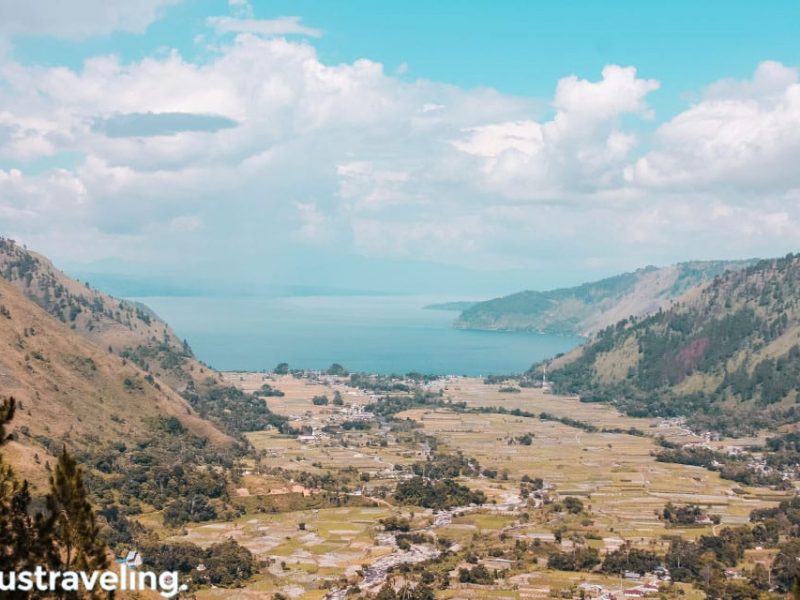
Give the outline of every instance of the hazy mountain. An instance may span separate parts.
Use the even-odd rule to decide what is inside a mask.
[[[455,322],[455,327],[468,329],[534,331],[588,335],[631,315],[641,316],[658,310],[691,288],[704,283],[727,270],[741,269],[755,261],[695,261],[659,268],[652,266],[579,286],[542,292],[525,291],[475,304],[466,309]]]

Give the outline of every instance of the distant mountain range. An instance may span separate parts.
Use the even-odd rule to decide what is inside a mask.
[[[650,316],[626,318],[602,329],[585,345],[549,363],[548,374],[557,393],[579,394],[582,400],[610,402],[633,415],[690,416],[693,424],[732,433],[744,433],[763,426],[774,430],[779,426],[800,421],[800,253],[782,258],[762,261],[744,267],[726,268],[724,263],[707,264],[701,269],[677,265],[682,276],[677,278],[676,289],[707,277],[714,271],[720,272],[709,283],[691,289],[668,307],[659,308]],[[657,271],[645,270],[622,278],[646,280]],[[530,376],[541,377],[542,365],[537,365],[530,371]]]
[[[735,271],[754,264],[755,260],[739,261],[702,261],[686,262],[662,268],[650,266],[631,272],[574,287],[541,292],[537,291],[525,291],[494,299],[467,305],[454,324],[456,328],[489,330],[523,331],[591,335],[609,325],[629,316],[644,316],[666,307],[689,289],[708,282],[727,271]]]

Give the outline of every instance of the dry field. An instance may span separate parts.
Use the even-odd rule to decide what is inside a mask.
[[[187,535],[173,538],[177,541],[189,541],[205,547],[232,537],[253,552],[261,560],[267,560],[271,563],[267,573],[259,575],[246,590],[205,590],[197,594],[198,598],[270,598],[272,593],[281,592],[288,597],[321,598],[325,591],[318,589],[322,577],[352,576],[362,565],[392,551],[390,547],[375,545],[374,536],[378,520],[391,514],[387,508],[347,507],[264,515],[247,515],[234,522],[204,524],[188,528]]]
[[[698,504],[721,516],[723,524],[746,523],[751,510],[780,500],[784,495],[759,488],[748,488],[720,478],[718,474],[696,467],[656,462],[651,454],[658,449],[650,436],[637,436],[620,433],[591,433],[553,421],[499,414],[464,414],[443,410],[413,410],[400,414],[422,423],[426,433],[435,435],[448,445],[476,458],[484,466],[508,471],[509,481],[504,487],[506,491],[514,490],[521,475],[540,477],[554,486],[560,496],[582,496],[591,507],[595,528],[613,538],[631,539],[641,543],[648,543],[664,535],[678,533],[691,537],[707,532],[710,528],[666,529],[655,515],[667,501]],[[546,394],[537,389],[524,389],[519,393],[502,393],[478,380],[466,378],[448,382],[444,395],[472,406],[503,406],[510,410],[516,408],[536,413],[545,412],[590,423],[601,429],[639,429],[650,435],[657,433],[669,438],[681,437],[684,442],[696,440],[677,429],[657,427],[659,420],[626,417],[607,405],[581,403],[577,399]],[[532,445],[509,444],[510,439],[527,433],[534,435]]]
[[[665,548],[664,536],[679,534],[689,538],[713,531],[711,526],[669,529],[656,516],[666,502],[696,503],[721,516],[723,525],[745,523],[752,509],[774,504],[784,496],[767,489],[742,487],[702,468],[655,462],[653,436],[660,435],[683,442],[699,440],[675,425],[664,426],[657,420],[625,417],[606,405],[580,403],[576,398],[558,397],[530,388],[510,395],[477,379],[454,378],[431,385],[444,388],[444,396],[471,406],[497,406],[582,420],[602,429],[640,429],[645,437],[621,433],[592,433],[554,421],[500,414],[459,413],[442,409],[414,409],[397,415],[418,422],[421,431],[438,438],[441,450],[458,450],[500,473],[496,479],[476,478],[462,482],[485,491],[490,499],[502,504],[518,494],[522,476],[542,477],[558,497],[577,496],[583,500],[590,516],[551,512],[548,507],[528,509],[529,521],[501,511],[482,510],[455,516],[451,521],[430,531],[460,544],[490,544],[503,532],[519,539],[553,542],[555,528],[566,530],[562,547],[568,549],[575,534],[602,551],[616,548],[626,539],[641,547]],[[204,590],[197,598],[266,598],[279,591],[290,598],[320,599],[326,591],[319,589],[321,578],[353,577],[360,566],[392,551],[377,542],[378,520],[400,510],[384,504],[379,507],[353,507],[293,511],[274,514],[252,513],[232,522],[188,526],[185,538],[203,546],[232,536],[271,564],[268,570],[244,590]],[[364,484],[366,495],[377,485],[394,486],[390,472],[395,464],[409,464],[424,457],[420,444],[397,443],[392,433],[375,423],[369,431],[348,433],[342,445],[334,436],[305,441],[271,431],[251,433],[248,438],[263,454],[262,465],[318,474],[333,473],[352,467],[371,476]],[[267,383],[283,391],[286,396],[265,398],[272,410],[317,428],[343,418],[340,407],[312,405],[311,397],[341,392],[346,405],[363,405],[372,400],[369,394],[347,388],[338,380],[311,383],[289,376],[277,378],[261,374],[226,373],[225,380],[252,392]],[[505,585],[492,589],[463,585],[437,592],[439,598],[545,598],[553,592],[584,581],[618,588],[625,583],[596,574],[550,571],[543,565],[533,565],[524,573],[514,572]],[[246,473],[237,492],[241,497],[311,492],[273,477]],[[431,522],[430,511],[417,511],[415,525]],[[530,446],[513,442],[523,433],[534,436]],[[684,598],[701,598],[697,592],[686,586]]]

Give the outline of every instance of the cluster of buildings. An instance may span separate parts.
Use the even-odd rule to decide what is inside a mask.
[[[334,425],[339,424],[343,421],[372,421],[375,417],[374,413],[364,410],[363,406],[355,404],[336,408],[336,414],[326,420],[325,425]],[[297,436],[297,440],[305,443],[318,442],[329,437],[324,428],[313,427],[310,430],[306,429],[303,433]],[[288,418],[294,421],[303,421],[304,417],[297,415],[293,415]]]
[[[656,580],[651,580],[629,588],[611,590],[599,584],[587,583],[583,583],[578,586],[582,593],[583,598],[595,600],[621,600],[631,598],[644,598],[650,596],[656,596],[659,592],[659,586]],[[639,574],[633,574],[637,579]]]

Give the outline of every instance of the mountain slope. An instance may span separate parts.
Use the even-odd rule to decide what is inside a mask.
[[[706,282],[727,270],[736,270],[751,264],[755,261],[694,261],[662,268],[650,267],[574,287],[543,292],[526,291],[479,303],[466,309],[455,322],[455,327],[469,329],[536,331],[588,335],[631,315],[640,316],[654,312],[690,289]]]
[[[716,277],[710,284],[691,290],[667,309],[641,319],[623,320],[600,331],[594,339],[575,351],[552,362],[549,375],[557,392],[578,394],[586,401],[611,401],[632,414],[672,416],[692,415],[696,424],[707,423],[728,431],[739,431],[761,426],[800,421],[800,253],[779,259],[763,261],[738,271],[728,271]]]
[[[172,329],[148,308],[141,304],[115,298],[72,279],[54,267],[49,260],[9,240],[0,238],[0,276],[27,299],[102,354],[115,354],[123,365],[133,365],[141,371],[143,377],[153,381],[163,390],[188,403],[210,429],[209,440],[229,443],[231,435],[243,443],[243,432],[259,430],[267,426],[285,426],[281,419],[269,411],[262,400],[225,383],[221,375],[196,359],[187,343],[179,339]]]
[[[72,279],[54,267],[48,259],[17,244],[12,240],[0,238],[0,276],[52,316],[100,348],[119,354],[167,383],[177,391],[208,384],[210,377],[216,384],[221,382],[219,375],[196,360],[187,344],[179,338],[169,326],[144,305],[115,298]]]
[[[41,307],[26,297],[11,283],[0,278],[0,389],[4,395],[13,395],[20,403],[15,421],[16,441],[9,449],[14,464],[21,472],[35,480],[42,475],[43,464],[50,454],[57,453],[62,443],[79,446],[88,439],[107,441],[127,439],[146,428],[148,421],[157,416],[175,416],[193,433],[226,445],[232,441],[207,420],[200,418],[188,402],[168,386],[130,361],[101,348],[52,316]]]

